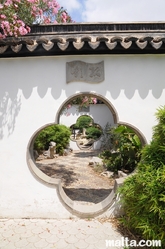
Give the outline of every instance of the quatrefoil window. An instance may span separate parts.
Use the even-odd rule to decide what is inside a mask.
[[[95,123],[93,119],[90,116],[86,115],[81,115],[76,121],[76,123],[70,126],[72,134],[71,136],[71,140],[76,142],[79,148],[82,149],[87,149],[91,148],[96,141],[99,140],[102,134],[102,129],[100,125]]]

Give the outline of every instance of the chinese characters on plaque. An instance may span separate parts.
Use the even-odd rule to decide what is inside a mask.
[[[75,81],[81,81],[91,83],[99,83],[103,81],[104,81],[104,63],[103,61],[98,63],[88,63],[80,61],[74,61],[70,62],[67,62],[66,65],[66,82],[69,83]]]

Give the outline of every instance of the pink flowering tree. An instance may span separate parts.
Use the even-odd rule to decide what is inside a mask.
[[[86,108],[91,104],[96,104],[98,103],[98,99],[94,97],[83,95],[74,99],[70,102],[66,104],[66,107],[65,105],[62,111],[62,115],[63,114],[67,116],[71,115],[70,114],[69,109],[71,109],[72,106],[77,105],[78,105],[78,109],[81,110],[81,108],[85,107]]]
[[[0,0],[0,38],[3,39],[7,37],[8,36],[12,36],[16,37],[20,36],[25,35],[30,32],[30,26],[34,24],[38,24],[61,23],[67,23],[72,22],[71,18],[68,14],[66,10],[59,6],[58,2],[55,0]]]

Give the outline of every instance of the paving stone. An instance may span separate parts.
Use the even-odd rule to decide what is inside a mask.
[[[1,219],[0,226],[0,233],[7,231],[12,230],[14,222],[12,221],[14,220],[8,221],[9,220],[2,222],[2,221]]]
[[[43,230],[48,231],[49,231],[53,229],[54,229],[55,225],[52,223],[47,223],[44,225],[42,225]]]
[[[57,248],[60,249],[65,249],[68,245],[68,244],[65,240],[61,239],[58,241]]]
[[[4,238],[0,239],[0,248],[1,248],[8,245],[9,243],[8,239],[7,238]]]
[[[21,235],[22,238],[26,238],[30,237],[34,235],[31,231],[32,230],[27,230],[22,234]]]
[[[33,234],[39,234],[45,231],[44,230],[42,227],[37,227],[31,230]]]
[[[56,234],[58,238],[63,239],[64,238],[68,238],[70,235],[65,231],[59,230],[57,234]]]
[[[83,231],[82,232],[80,228],[79,231],[80,232],[75,235],[78,239],[82,239],[82,240],[89,237],[89,234],[88,234]]]
[[[97,249],[96,246],[96,245],[91,244],[85,249]],[[105,247],[102,249],[107,249]],[[101,249],[103,248],[98,248]]]
[[[18,248],[23,248],[29,244],[30,243],[26,240],[28,239],[23,238],[23,239],[18,240],[20,241],[15,242],[15,246]]]
[[[92,227],[88,227],[87,232],[89,234],[93,235],[97,235],[99,231],[99,229],[97,228]]]
[[[16,226],[19,224],[19,225],[24,225],[26,227],[27,225],[31,224],[31,220],[30,219],[19,219],[19,220],[17,220],[15,219],[15,224]],[[18,222],[19,222],[19,223]]]
[[[36,249],[36,246],[35,248],[34,243],[29,243],[22,249]],[[45,248],[44,247],[44,249],[45,249]]]
[[[90,245],[82,239],[81,239],[76,243],[75,242],[74,246],[77,246],[78,249],[85,249]]]
[[[10,230],[8,230],[4,232],[2,230],[2,236],[6,238],[8,238],[14,235],[14,231],[9,229]]]
[[[58,249],[58,245],[54,243],[52,244],[49,243],[46,247],[42,248],[45,249]]]
[[[98,233],[97,234],[93,234],[96,239],[98,240],[102,240],[107,239],[108,236],[104,233],[103,233],[102,229],[101,232],[98,228]]]
[[[98,240],[98,241],[95,245],[95,249],[103,249],[108,248],[106,246],[106,242],[103,238],[103,240]],[[111,247],[109,248],[111,249]]]
[[[67,238],[65,238],[65,241],[70,244],[73,244],[77,242],[78,241],[78,237],[77,239],[75,235],[71,235]]]
[[[4,236],[3,238],[2,234],[0,230],[0,241],[4,239]]]
[[[89,244],[94,244],[98,242],[98,238],[97,240],[96,237],[92,235],[88,235],[90,236],[86,239],[85,238],[85,242],[87,242]]]
[[[44,239],[49,243],[56,243],[61,239],[59,238],[55,235],[52,235]]]
[[[34,243],[38,242],[41,238],[37,235],[33,235],[33,236],[27,238],[27,241],[33,243]]]
[[[110,225],[110,227],[106,227],[106,228],[103,227],[101,228],[102,232],[108,236],[111,236],[113,230],[113,234],[117,233],[114,228],[113,229]]]
[[[57,220],[53,220],[51,223],[51,219],[49,222],[54,226],[52,227],[58,227],[58,228],[65,225],[65,220],[64,222],[61,218],[61,220],[55,219]]]
[[[31,230],[36,228],[38,226],[36,224],[38,223],[30,223],[26,226],[27,230]]]
[[[0,248],[3,249],[17,249],[17,247],[12,243],[14,242],[9,242],[8,244]]]
[[[18,227],[18,225],[14,228],[13,229],[14,233],[22,234],[26,232],[27,230],[27,229],[24,225],[23,227],[21,223],[21,226],[20,223]]]
[[[58,220],[42,220],[36,219],[31,222],[31,220],[22,219],[14,220],[10,221],[6,220],[0,222],[0,249],[19,249],[23,248],[28,249],[49,249],[53,248],[62,249],[106,249],[105,240],[109,239],[120,240],[122,236],[116,231],[114,226],[110,222],[104,223],[105,222],[100,223],[97,219],[89,220],[82,220],[77,218],[73,220]],[[113,249],[119,249],[119,247],[114,247]],[[34,235],[32,231],[36,233]]]
[[[12,236],[8,238],[7,238],[9,242],[16,242],[20,240],[21,236],[20,234],[12,234]]]
[[[72,225],[71,224],[73,223],[69,222],[68,223],[60,227],[60,229],[64,231],[67,231],[72,230],[70,229]]]
[[[79,232],[78,228],[72,227],[74,228],[70,228],[67,232],[69,232],[67,233],[71,235],[75,235],[79,233]]]
[[[51,235],[50,230],[46,231],[44,231],[38,234],[40,238],[49,238]]]
[[[70,244],[66,246],[65,249],[78,249],[78,247],[74,246],[76,245]]]
[[[61,231],[61,228],[59,227],[54,227],[54,228],[50,230],[50,234],[55,235],[56,235],[60,232],[58,231]]]
[[[48,244],[48,242],[44,239],[40,239],[38,242],[34,243],[35,247],[38,248],[45,248]]]

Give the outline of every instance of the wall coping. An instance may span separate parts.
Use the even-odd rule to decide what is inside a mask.
[[[8,37],[0,40],[0,58],[35,56],[48,56],[71,55],[98,54],[165,54],[165,22],[143,22],[125,23],[121,23],[77,23],[65,24],[35,25],[31,27],[31,31],[28,35],[16,38],[12,37]]]

